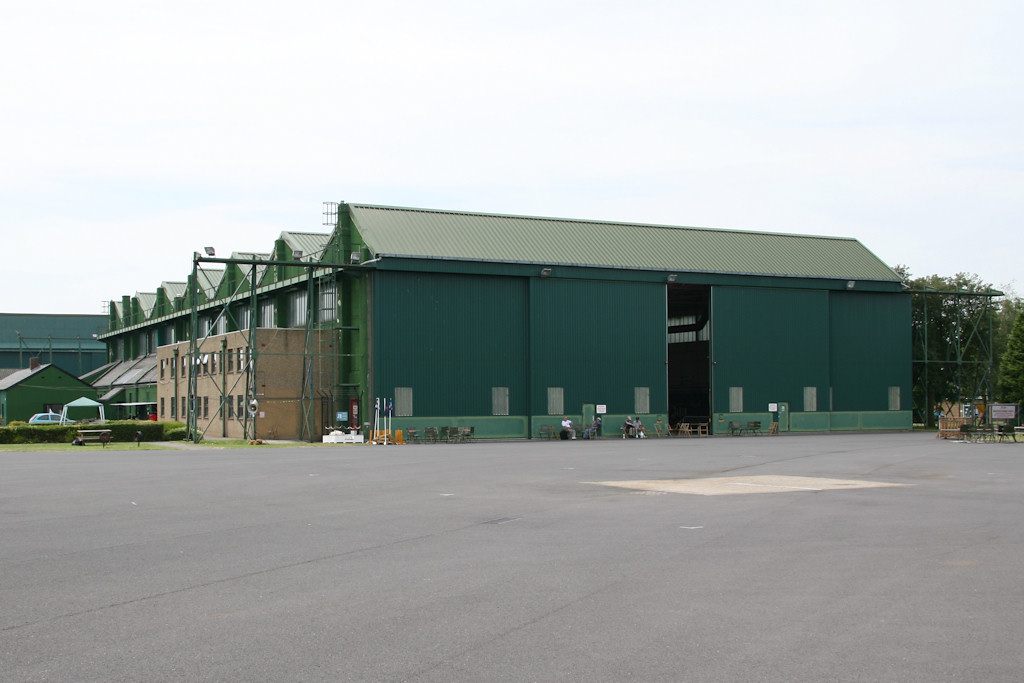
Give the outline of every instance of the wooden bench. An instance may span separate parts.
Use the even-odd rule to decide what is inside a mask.
[[[99,442],[104,446],[111,441],[111,430],[108,429],[82,430],[77,430],[77,438],[83,445],[88,442],[95,441]]]

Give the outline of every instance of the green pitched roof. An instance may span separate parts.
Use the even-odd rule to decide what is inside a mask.
[[[301,249],[304,255],[299,260],[310,260],[317,257],[322,254],[330,239],[330,234],[287,231],[283,231],[280,237],[292,250]]]
[[[424,258],[673,271],[867,280],[899,281],[898,275],[856,239],[761,232],[471,213],[353,204],[348,205],[355,226],[371,251],[385,258]]]

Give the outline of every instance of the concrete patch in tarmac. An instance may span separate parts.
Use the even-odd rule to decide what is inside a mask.
[[[699,495],[729,495],[763,493],[798,492],[810,492],[904,486],[900,484],[872,481],[793,476],[760,475],[758,476],[723,477],[692,479],[617,481],[587,482],[600,485],[647,492],[680,493]]]

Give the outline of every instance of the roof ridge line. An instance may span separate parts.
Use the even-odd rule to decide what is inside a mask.
[[[676,225],[655,223],[616,221],[531,215],[494,213],[412,207],[349,203],[349,207],[394,211],[399,211],[457,216],[501,218],[568,223],[588,225],[624,226],[640,228],[700,231],[740,234],[783,236],[819,240],[823,239],[841,241],[858,241],[856,237],[767,231],[747,228],[724,228]]]

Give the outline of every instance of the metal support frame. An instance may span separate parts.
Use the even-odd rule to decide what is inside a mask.
[[[247,440],[256,439],[258,410],[250,409],[259,402],[255,390],[258,354],[257,335],[259,319],[257,267],[284,266],[300,267],[304,269],[307,288],[302,386],[300,398],[301,414],[300,439],[312,441],[318,436],[314,433],[315,421],[314,404],[316,359],[323,353],[316,348],[317,335],[315,297],[317,279],[346,270],[367,270],[366,266],[358,264],[330,264],[297,260],[267,260],[205,257],[196,252],[193,256],[192,283],[190,319],[189,362],[189,386],[187,426],[187,439],[198,443],[207,432],[198,428],[198,379],[202,345],[210,335],[200,338],[199,327],[200,293],[198,279],[199,263],[250,265],[248,301],[249,312],[246,345],[246,367],[244,373],[239,373],[245,382],[246,409],[242,417],[244,434]],[[228,314],[228,307],[239,300],[239,288],[227,297],[211,303],[208,308],[220,307],[220,312],[210,329],[216,328],[216,321]],[[229,388],[224,379],[219,387],[221,394],[210,423],[214,424],[218,415],[224,418],[224,399],[237,384]],[[349,331],[359,329],[338,323],[326,329]]]
[[[911,290],[910,294],[923,296],[924,323],[919,331],[915,330],[915,337],[913,341],[914,355],[921,355],[912,359],[914,365],[923,366],[922,378],[923,384],[922,400],[928,403],[931,399],[929,390],[930,380],[930,368],[935,365],[948,366],[954,363],[956,367],[955,383],[958,403],[971,402],[980,397],[988,402],[992,398],[994,362],[993,343],[994,313],[993,298],[1003,296],[1002,292],[990,290],[984,292],[924,290]],[[953,323],[952,343],[947,349],[946,358],[933,360],[928,358],[928,300],[934,296],[954,299],[954,309],[958,314]],[[974,316],[969,318],[959,315],[962,311],[961,298],[984,297],[984,303]],[[915,405],[915,410],[920,410],[927,424],[933,405]],[[978,360],[970,360],[965,357],[973,347],[981,353]],[[987,335],[982,327],[982,322],[987,322]]]
[[[18,330],[14,330],[18,340],[19,368],[23,368],[27,366],[24,360],[24,353],[37,354],[40,358],[48,352],[48,362],[52,364],[54,352],[53,342],[73,341],[77,343],[78,368],[79,374],[84,374],[82,339],[80,335],[73,337],[55,337],[51,335],[44,337],[25,337]],[[34,341],[45,341],[47,346],[32,346],[29,342]]]

